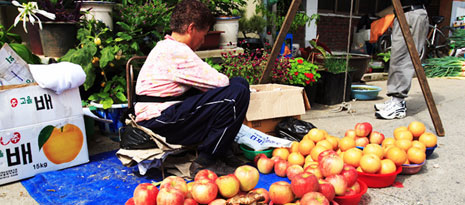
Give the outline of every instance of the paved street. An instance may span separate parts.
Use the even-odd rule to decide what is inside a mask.
[[[465,111],[464,107],[465,97],[465,79],[428,79],[445,130],[446,136],[438,138],[438,147],[418,174],[398,176],[396,180],[403,184],[403,188],[392,187],[377,189],[369,188],[367,193],[363,196],[361,204],[442,204],[465,204],[465,164],[463,158],[465,154],[464,144]],[[388,137],[392,137],[392,133],[395,128],[401,126],[407,126],[412,121],[417,120],[425,123],[428,131],[435,133],[435,131],[418,82],[416,77],[412,84],[410,96],[407,100],[408,113],[406,118],[399,120],[380,120],[375,118],[373,104],[383,102],[387,99],[385,95],[386,89],[386,81],[378,81],[366,82],[370,85],[377,85],[383,89],[377,99],[372,101],[350,101],[354,113],[342,112],[332,112],[337,106],[331,106],[315,105],[302,119],[313,123],[319,128],[324,129],[330,134],[341,138],[347,129],[353,128],[357,122],[370,122],[375,130],[383,133]],[[0,186],[0,204],[37,204],[29,195],[19,182]],[[90,155],[118,148],[118,144],[113,142],[107,137],[96,135],[88,140]]]

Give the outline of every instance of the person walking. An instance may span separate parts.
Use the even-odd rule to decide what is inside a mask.
[[[397,18],[394,20],[391,39],[391,54],[387,85],[387,96],[391,97],[389,100],[383,103],[374,105],[376,117],[382,119],[400,119],[406,117],[407,113],[406,99],[411,86],[411,82],[415,72],[415,70],[410,56]],[[429,26],[429,22],[426,7],[429,3],[429,0],[401,0],[401,1],[407,22],[410,28],[415,45],[419,53],[424,47],[427,36]]]

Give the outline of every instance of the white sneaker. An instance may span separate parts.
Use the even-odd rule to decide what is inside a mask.
[[[393,103],[392,98],[388,100],[383,103],[378,103],[374,105],[374,109],[377,111],[383,110],[385,108],[391,103]]]
[[[378,118],[385,119],[400,119],[406,117],[406,112],[407,110],[406,103],[404,100],[399,103],[394,102],[386,103],[384,109],[380,109],[379,111],[375,112],[375,116]],[[375,104],[375,108],[376,110],[376,106]]]

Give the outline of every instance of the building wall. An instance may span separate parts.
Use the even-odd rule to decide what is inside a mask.
[[[347,43],[349,31],[349,17],[333,16],[320,16],[320,21],[318,24],[317,35],[319,35],[319,42],[326,44],[332,51],[346,51],[347,47]],[[352,18],[352,28],[356,27],[359,20],[359,18]]]

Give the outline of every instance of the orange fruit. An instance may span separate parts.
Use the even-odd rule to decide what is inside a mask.
[[[429,132],[425,132],[419,137],[419,141],[424,144],[427,148],[432,147],[434,147],[437,143],[437,138],[434,134]]]
[[[399,139],[401,140],[397,140],[395,143],[395,147],[396,146],[403,149],[405,151],[406,151],[412,147],[412,141],[405,139]]]
[[[355,140],[353,138],[349,137],[343,137],[343,138],[339,140],[339,149],[340,147],[341,151],[345,151],[351,148],[354,148],[355,146]]]
[[[275,148],[272,153],[272,157],[277,156],[284,160],[288,160],[287,159],[289,155],[289,150],[286,148]]]
[[[303,155],[298,152],[293,152],[289,154],[287,161],[288,161],[290,165],[294,165],[295,164],[301,166],[303,166],[305,161],[305,159]]]
[[[313,165],[313,164],[318,166],[318,162],[312,161],[307,160],[307,158],[306,156],[303,168],[305,169],[307,167],[311,165]],[[310,157],[311,160],[311,156],[309,155],[307,156]]]
[[[355,169],[359,172],[363,172],[363,171],[360,166]]]
[[[338,144],[339,138],[333,136],[329,136],[325,139],[332,144],[332,149],[335,150],[338,148]]]
[[[407,130],[402,130],[395,133],[394,137],[396,140],[405,139],[412,141],[413,140],[413,136],[411,132]]]
[[[324,139],[326,140],[322,140],[316,143],[316,146],[323,146],[327,148],[332,150],[333,148],[333,146],[328,140]]]
[[[321,146],[315,146],[311,151],[310,156],[311,154],[311,159],[312,157],[313,161],[318,161],[318,157],[320,153],[326,150],[328,150],[328,148]]]
[[[408,159],[407,157],[407,153],[402,149],[398,147],[394,146],[390,148],[386,151],[385,158],[392,160],[396,165],[396,166],[400,166]]]
[[[293,152],[298,152],[299,150],[299,142],[295,141],[293,142],[292,143],[290,149],[291,154]]]
[[[412,141],[412,147],[410,148],[416,147],[414,148],[418,148],[421,149],[424,153],[426,150],[426,146],[424,144],[417,140],[413,140],[415,141]]]
[[[414,147],[412,147],[407,151],[408,161],[412,163],[417,164],[423,163],[426,158],[426,156],[425,151],[422,150],[418,148]]]
[[[314,142],[312,140],[308,139],[304,139],[300,141],[298,149],[300,154],[303,154],[301,155],[305,156],[309,155],[312,150],[315,146]]]
[[[425,132],[426,128],[424,124],[422,122],[416,121],[412,121],[408,126],[408,130],[412,133],[413,137],[418,137]]]
[[[305,158],[305,164],[308,163],[312,162],[316,162],[317,165],[319,163],[315,161],[313,161],[313,159],[311,157],[311,155],[307,155]]]
[[[54,127],[50,125],[43,128],[40,133],[39,137],[39,141],[44,140],[45,143],[40,147],[43,151],[48,160],[55,164],[60,164],[64,163],[69,162],[75,159],[80,152],[83,145],[83,134],[80,128],[72,124],[67,124],[62,127]]]
[[[385,138],[382,143],[382,147],[384,148],[388,146],[389,145],[394,145],[396,140],[393,138]]]
[[[358,167],[360,163],[360,160],[363,155],[363,151],[357,148],[350,148],[350,149],[345,152],[344,151],[344,155],[343,159],[344,163],[345,163],[354,167]]]
[[[360,160],[360,166],[363,171],[364,172],[373,174],[378,172],[381,168],[381,161],[378,156],[377,156],[373,154],[366,154],[368,155],[363,155],[361,159]]]
[[[311,139],[315,143],[325,139],[326,137],[326,132],[316,128],[314,128],[310,130],[304,137],[305,138]]]
[[[404,131],[404,130],[408,131],[408,128],[404,126],[400,126],[402,127],[398,127],[394,130],[393,135],[395,136],[398,131]]]
[[[381,167],[379,173],[380,174],[387,174],[394,173],[396,170],[397,169],[395,164],[392,160],[388,159],[385,159],[381,160]]]
[[[379,157],[379,159],[383,159],[384,155],[384,150],[380,145],[376,144],[368,144],[363,150],[363,155],[369,154],[373,154]]]
[[[390,150],[391,147],[395,147],[395,145],[393,144],[388,144],[390,145],[385,145],[387,146],[383,147],[384,153],[384,159],[386,156],[386,154],[389,148]]]

